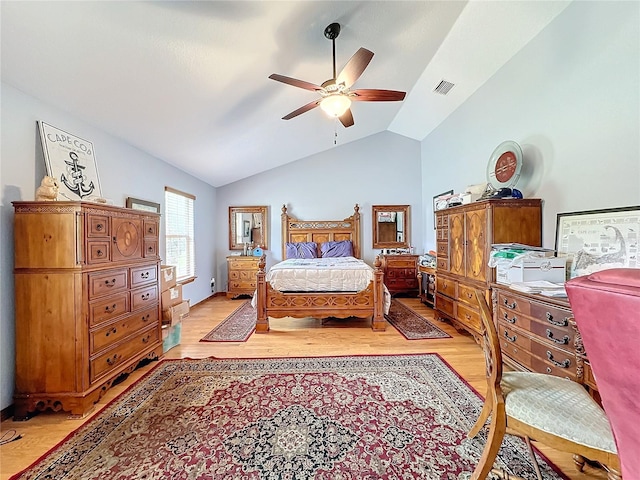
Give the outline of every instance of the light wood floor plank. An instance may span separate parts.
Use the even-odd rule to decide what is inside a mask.
[[[366,320],[331,320],[324,325],[314,319],[270,319],[271,331],[267,334],[253,334],[247,342],[225,342],[207,343],[198,341],[237,308],[242,300],[229,300],[222,296],[218,296],[193,307],[189,317],[183,320],[181,344],[165,353],[165,358],[200,358],[212,356],[222,358],[252,358],[306,356],[367,355],[421,353],[437,353],[475,389],[485,395],[484,358],[480,348],[469,335],[459,333],[450,324],[433,321],[454,338],[447,339],[421,340],[407,340],[390,325],[385,332],[373,332]],[[2,434],[12,429],[22,435],[22,439],[0,447],[0,479],[4,480],[28,466],[82,424],[156,364],[152,363],[133,372],[121,383],[110,389],[91,414],[81,420],[67,419],[64,413],[44,412],[25,422],[15,422],[11,419],[1,423]],[[541,447],[542,451],[572,480],[607,479],[603,471],[588,467],[580,474],[575,468],[571,456]],[[426,317],[433,319],[433,310],[423,304],[416,298],[402,298],[400,300]]]

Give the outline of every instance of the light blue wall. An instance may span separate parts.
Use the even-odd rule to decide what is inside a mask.
[[[164,204],[164,187],[168,186],[196,195],[195,207],[196,281],[184,286],[184,297],[195,303],[210,295],[209,281],[214,271],[215,231],[218,227],[211,214],[216,208],[216,193],[215,188],[171,166],[132,147],[78,119],[33,98],[3,83],[1,87],[1,118],[0,181],[2,197],[0,205],[0,266],[0,410],[12,404],[14,376],[14,346],[15,332],[13,276],[13,212],[12,201],[34,199],[35,190],[45,172],[44,162],[39,142],[36,121],[41,120],[83,138],[89,139],[94,145],[103,196],[112,199],[115,205],[124,206],[126,197],[130,196]],[[164,259],[164,242],[161,240],[160,251]],[[164,238],[164,225],[161,221],[161,239]],[[226,220],[222,219],[222,229],[226,231]]]
[[[425,217],[432,218],[432,196],[450,189],[462,192],[466,186],[486,181],[486,165],[494,149],[504,140],[514,140],[522,146],[525,159],[533,169],[532,181],[524,189],[525,196],[543,198],[543,242],[545,247],[554,248],[556,213],[636,205],[640,204],[640,3],[635,1],[615,2],[575,1],[433,132],[424,139],[421,146]],[[429,234],[426,247],[434,250],[435,238]]]
[[[303,220],[336,220],[350,216],[356,203],[360,206],[362,250],[364,260],[373,263],[377,251],[372,250],[372,205],[406,204],[411,206],[411,241],[419,243],[424,236],[422,221],[422,191],[420,171],[420,142],[386,131],[298,161],[240,181],[218,188],[218,207],[216,213],[216,218],[228,218],[228,206],[268,205],[270,209],[268,266],[281,259],[281,206],[286,203],[290,215]],[[217,285],[225,290],[227,278],[225,257],[228,253],[228,232],[219,230],[216,236],[218,273]]]

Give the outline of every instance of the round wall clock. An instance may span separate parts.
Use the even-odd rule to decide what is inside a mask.
[[[523,161],[522,151],[519,145],[513,141],[505,141],[496,148],[491,156],[487,166],[487,181],[493,188],[497,190],[501,188],[514,188],[520,177]]]

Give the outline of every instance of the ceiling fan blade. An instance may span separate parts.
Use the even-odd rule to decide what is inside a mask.
[[[360,48],[351,58],[347,63],[336,79],[336,84],[344,83],[345,87],[348,88],[356,82],[368,65],[374,55],[374,53],[364,48]]]
[[[295,110],[282,118],[283,120],[287,120],[291,119],[308,111],[318,106],[320,102],[320,100],[314,100],[314,101],[307,104]]]
[[[313,84],[309,82],[304,81],[281,75],[277,74],[271,74],[268,78],[287,84],[297,87],[313,91],[321,91],[323,90],[321,86]]]
[[[343,115],[339,117],[340,120],[344,127],[349,127],[353,125],[354,125],[354,121],[352,113],[350,109],[347,109]]]
[[[406,92],[391,90],[369,89],[359,89],[349,92],[354,95],[348,97],[353,101],[401,101],[406,97]]]

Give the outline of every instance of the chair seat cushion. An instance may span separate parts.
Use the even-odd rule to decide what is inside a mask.
[[[568,379],[530,372],[504,372],[501,385],[505,399],[505,408],[508,416],[533,427],[579,444],[613,453],[617,452],[610,425],[605,413],[581,385]]]

